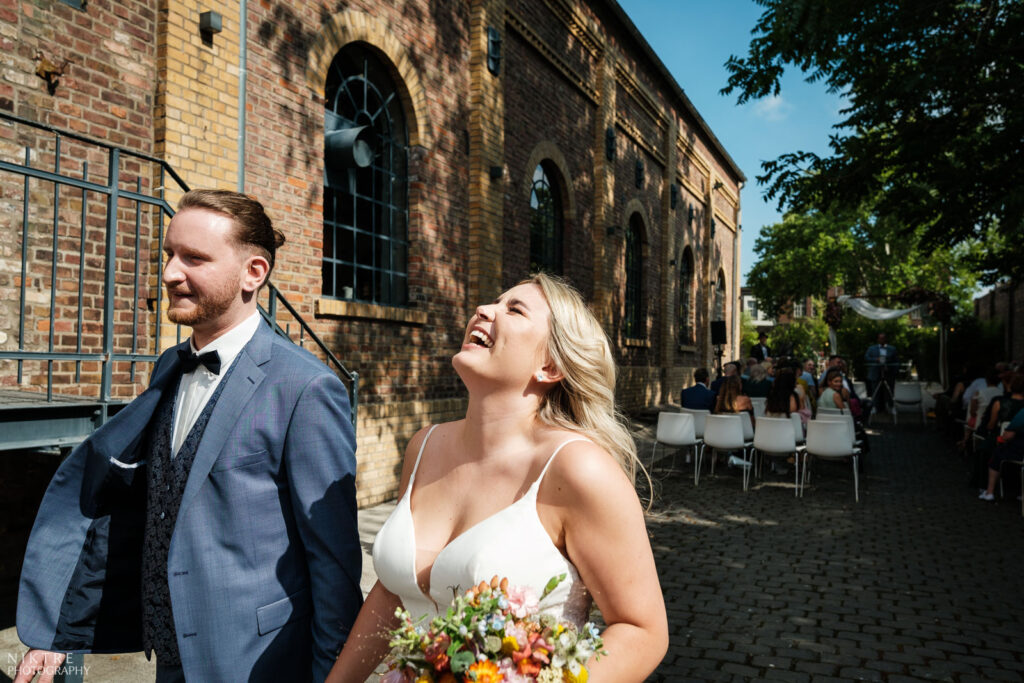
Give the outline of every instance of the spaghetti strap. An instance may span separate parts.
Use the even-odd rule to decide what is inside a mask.
[[[434,424],[430,428],[422,443],[417,455],[407,488],[407,492],[411,492],[420,461],[428,441],[433,431],[437,428],[438,424]]]
[[[590,442],[590,440],[582,437],[574,437],[563,442],[557,447],[548,460],[537,479],[534,485],[539,487],[539,485],[551,464],[560,451],[568,444],[581,441],[586,442]]]

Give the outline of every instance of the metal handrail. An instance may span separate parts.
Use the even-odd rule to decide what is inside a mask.
[[[153,156],[115,146],[72,132],[0,112],[0,125],[23,126],[52,135],[52,148],[43,152],[53,156],[53,171],[32,167],[32,148],[26,145],[24,164],[0,159],[0,173],[12,173],[23,177],[23,191],[18,350],[0,351],[0,360],[17,360],[17,382],[22,383],[24,361],[47,362],[47,401],[54,401],[53,362],[75,361],[75,382],[79,381],[82,362],[99,362],[101,367],[98,403],[102,405],[100,424],[108,418],[107,406],[112,404],[113,366],[115,362],[131,362],[130,381],[134,382],[136,362],[154,362],[159,356],[163,297],[155,296],[153,347],[158,353],[139,353],[139,314],[137,305],[132,306],[131,335],[131,353],[115,350],[114,322],[117,276],[125,273],[118,271],[118,202],[129,201],[135,208],[135,245],[141,242],[142,205],[155,209],[157,254],[162,253],[165,221],[174,215],[174,210],[165,199],[168,177],[182,193],[190,188],[166,161]],[[49,320],[45,351],[26,348],[26,292],[31,194],[31,181],[53,184],[52,263],[49,272]],[[79,250],[78,291],[79,301],[74,352],[55,349],[56,318],[58,283],[58,242],[62,226],[60,215],[62,186],[80,194],[82,208]],[[83,351],[83,294],[88,192],[107,198],[103,241],[102,310],[103,333],[99,351]],[[277,333],[300,345],[309,337],[321,352],[325,361],[351,385],[351,419],[355,424],[358,404],[358,373],[348,371],[277,288],[268,282],[269,310],[260,305],[260,313]],[[72,140],[104,151],[108,170],[106,184],[89,180],[88,160],[73,158],[81,164],[82,177],[74,177],[61,170],[62,140]],[[143,192],[141,171],[135,173],[135,190],[122,187],[121,163],[128,158],[156,165],[150,178],[157,190],[153,195]],[[299,326],[299,342],[295,341],[275,320],[279,301]],[[134,254],[134,303],[139,302],[140,260],[138,248]]]
[[[350,382],[350,398],[351,418],[354,426],[356,422],[358,405],[358,372],[349,371],[306,322],[295,308],[291,305],[280,291],[270,281],[266,285],[269,298],[267,308],[261,304],[257,305],[262,316],[278,334],[303,347],[306,334],[324,355],[325,362]],[[292,340],[289,331],[283,328],[276,322],[277,306],[278,301],[282,304],[299,325],[299,341]]]

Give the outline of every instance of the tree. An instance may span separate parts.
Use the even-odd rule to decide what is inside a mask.
[[[879,218],[871,207],[856,210],[816,211],[786,214],[781,223],[764,227],[755,242],[757,261],[748,274],[747,283],[762,309],[774,316],[788,309],[789,302],[811,296],[824,297],[830,287],[840,287],[848,294],[866,293],[876,297],[892,295],[892,304],[899,302],[899,296],[924,289],[937,292],[953,301],[956,307],[962,309],[969,307],[977,276],[969,264],[980,248],[974,240],[951,248],[941,247],[929,250],[922,246],[922,229],[909,230],[891,219]],[[920,301],[907,301],[911,305]]]
[[[804,317],[796,319],[788,323],[776,326],[772,331],[769,338],[770,347],[777,356],[785,355],[800,362],[810,358],[817,358],[825,347],[828,334],[828,328],[824,321],[819,318]]]
[[[990,282],[1002,275],[1024,277],[1024,108],[1020,104],[1024,86],[1024,6],[1020,0],[828,0],[755,0],[766,8],[755,27],[747,56],[731,56],[726,64],[730,74],[724,94],[737,93],[739,104],[780,92],[780,79],[787,67],[797,67],[811,82],[823,81],[831,92],[842,94],[848,104],[830,142],[831,156],[798,151],[764,163],[757,181],[766,186],[765,194],[786,208],[803,213],[835,206],[850,211],[871,202],[877,215],[893,220],[925,249],[983,240],[984,247],[971,254]]]

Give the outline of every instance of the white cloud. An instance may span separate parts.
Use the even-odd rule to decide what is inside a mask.
[[[754,114],[760,118],[772,122],[777,122],[785,120],[793,109],[793,105],[783,99],[782,95],[771,95],[757,101],[754,105]]]

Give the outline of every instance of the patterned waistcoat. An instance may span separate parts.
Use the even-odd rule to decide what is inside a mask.
[[[190,470],[208,421],[235,364],[232,363],[186,437],[176,456],[171,458],[175,400],[178,392],[177,386],[171,391],[166,392],[154,414],[148,430],[148,451],[147,505],[142,564],[143,642],[145,652],[155,651],[159,663],[164,666],[180,665],[180,661],[168,583],[168,558],[170,542]]]

